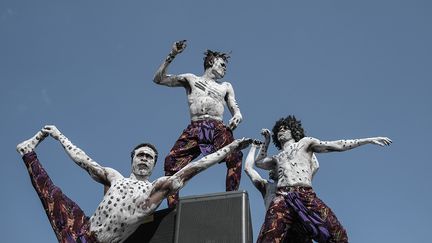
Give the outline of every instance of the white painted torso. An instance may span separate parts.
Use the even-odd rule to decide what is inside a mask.
[[[188,95],[188,103],[190,112],[191,120],[193,121],[205,119],[209,118],[219,120],[223,120],[224,107],[225,103],[225,98],[227,91],[227,83],[220,83],[201,77],[193,76],[195,77],[189,77],[189,84],[191,89]]]
[[[276,161],[278,169],[278,187],[293,186],[303,186],[312,187],[312,178],[314,174],[318,168],[316,163],[312,159],[314,153],[308,153],[304,151],[306,145],[300,141],[292,144],[277,155],[273,157]]]
[[[97,239],[101,242],[122,242],[135,231],[142,222],[143,217],[153,213],[158,205],[153,205],[149,206],[144,199],[148,199],[153,186],[149,181],[143,181],[127,178],[123,178],[113,182],[113,183],[107,192],[90,220],[90,230],[96,233]]]

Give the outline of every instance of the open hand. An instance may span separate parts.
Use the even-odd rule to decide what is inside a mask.
[[[244,138],[244,137],[240,139],[236,139],[234,142],[234,144],[237,144],[237,150],[241,150],[247,148],[253,141],[253,140],[249,138]]]
[[[387,137],[375,137],[374,139],[373,137],[371,143],[382,146],[387,146],[385,145],[389,146],[392,142],[392,140]]]

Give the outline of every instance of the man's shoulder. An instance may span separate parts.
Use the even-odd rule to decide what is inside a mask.
[[[195,81],[199,79],[200,77],[192,73],[183,73],[185,74],[180,74],[177,76],[187,79],[189,81]]]

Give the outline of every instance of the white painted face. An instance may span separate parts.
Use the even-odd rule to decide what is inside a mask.
[[[280,143],[282,144],[288,141],[293,139],[291,132],[291,130],[289,130],[287,126],[281,126],[279,129],[278,134],[277,132],[277,137]]]
[[[150,176],[155,165],[155,162],[156,154],[154,150],[148,147],[142,147],[135,150],[134,156],[132,160],[132,173],[139,176]]]
[[[223,58],[217,58],[213,60],[215,61],[214,62],[212,67],[212,72],[215,76],[218,80],[219,79],[223,78],[226,72],[226,63]]]

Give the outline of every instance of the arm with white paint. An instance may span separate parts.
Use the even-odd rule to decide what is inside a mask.
[[[306,137],[301,140],[308,142],[308,149],[313,152],[317,153],[334,152],[340,152],[348,150],[364,145],[369,144],[373,144],[381,146],[388,146],[393,142],[389,138],[385,137],[376,137],[356,139],[341,140],[331,141],[321,141],[318,139],[310,137]]]
[[[176,75],[167,74],[167,71],[168,67],[174,59],[175,58],[177,54],[181,53],[186,47],[186,40],[181,40],[183,41],[178,41],[173,44],[171,52],[169,54],[164,61],[160,66],[156,72],[153,81],[155,82],[154,83],[171,87],[186,87],[188,83],[188,79],[187,77],[192,74]]]
[[[92,178],[98,182],[107,186],[109,186],[112,181],[123,177],[119,172],[111,168],[107,167],[103,167],[96,162],[92,159],[82,150],[76,146],[53,125],[46,125],[41,131],[52,136],[54,139],[58,140],[65,150],[65,151],[74,162],[82,168],[87,171]]]
[[[266,192],[265,190],[265,186],[268,182],[260,176],[258,172],[253,168],[253,166],[255,162],[255,153],[257,148],[262,146],[260,146],[256,141],[254,141],[251,146],[250,150],[246,158],[245,163],[245,169],[244,169],[246,173],[249,177],[254,185],[261,193],[264,196]]]
[[[273,157],[269,157],[267,153],[270,141],[271,141],[271,132],[267,129],[263,129],[262,128],[261,133],[264,137],[264,142],[261,147],[259,151],[258,155],[256,159],[255,165],[259,168],[267,170],[271,170],[272,169],[276,166],[276,162],[274,158]]]
[[[231,84],[227,82],[223,83],[227,86],[227,90],[225,98],[226,103],[229,110],[232,115],[232,117],[229,121],[228,127],[232,130],[234,130],[239,124],[243,119],[241,114],[240,109],[236,100],[234,90]]]

